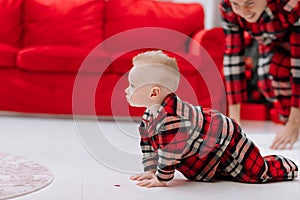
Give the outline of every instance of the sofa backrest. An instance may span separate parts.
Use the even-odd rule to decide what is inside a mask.
[[[45,45],[55,45],[86,46],[94,46],[103,40],[103,17],[105,0],[26,0],[24,4],[24,36],[23,40],[24,46]]]
[[[182,3],[166,2],[151,0],[0,0],[0,27],[5,27],[0,29],[0,44],[5,42],[5,51],[9,50],[10,55],[8,60],[4,60],[5,65],[15,66],[28,70],[76,72],[80,66],[81,63],[92,48],[110,37],[127,30],[144,27],[154,27],[170,29],[191,36],[200,30],[204,28],[204,12],[202,6],[197,3]],[[186,47],[187,39],[181,39],[168,35],[164,35],[164,43],[183,49]],[[107,58],[106,53],[110,54],[109,49],[99,56],[99,59]],[[21,50],[11,48],[10,45],[14,47],[21,47]],[[155,39],[157,35],[149,35]]]
[[[0,43],[2,43],[16,47],[20,47],[21,46],[22,26],[22,8],[23,0],[1,0],[0,3]]]
[[[191,36],[198,31],[204,28],[204,11],[202,6],[198,3],[179,3],[150,0],[110,0],[106,2],[105,27],[105,39],[127,30],[145,27],[152,27],[165,28],[180,32],[186,35]],[[165,42],[169,42],[172,46],[185,46],[187,41],[178,41],[170,35]]]

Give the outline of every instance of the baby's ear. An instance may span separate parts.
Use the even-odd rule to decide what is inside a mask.
[[[161,91],[161,89],[157,86],[153,86],[155,87],[152,87],[150,96],[151,98],[155,98],[158,97]]]

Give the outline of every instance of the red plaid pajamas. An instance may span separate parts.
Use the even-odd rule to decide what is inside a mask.
[[[174,94],[170,94],[166,98],[159,110],[158,114],[156,118],[146,110],[143,116],[140,127],[141,141],[140,143],[143,155],[143,163],[145,171],[155,171],[159,180],[168,181],[174,177],[175,170],[180,171],[188,180],[203,181],[210,181],[217,177],[226,177],[237,181],[251,183],[257,183],[271,181],[292,180],[297,177],[297,173],[298,169],[294,162],[286,158],[274,155],[272,156],[262,157],[258,149],[253,142],[248,139],[236,122],[216,111],[192,105],[182,101]]]
[[[300,108],[300,23],[299,19],[300,15],[300,3],[290,12],[285,11],[283,8],[289,0],[268,0],[268,5],[259,20],[255,23],[250,23],[234,13],[231,6],[230,0],[222,0],[220,4],[220,8],[222,19],[222,23],[225,35],[225,40],[224,71],[226,82],[227,97],[230,104],[240,103],[247,100],[246,91],[245,74],[244,51],[245,47],[244,42],[244,31],[247,31],[254,38],[258,41],[260,57],[258,63],[258,86],[266,98],[274,103],[280,114],[286,119],[290,113],[290,106]]]

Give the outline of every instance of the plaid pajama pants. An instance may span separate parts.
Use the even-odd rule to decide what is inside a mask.
[[[282,156],[277,155],[273,155],[262,157],[258,149],[253,142],[246,137],[243,133],[236,133],[233,137],[229,145],[221,157],[218,173],[221,177],[229,179],[240,182],[249,183],[257,183],[278,181],[291,180],[297,177],[298,168],[296,164],[292,161]],[[239,127],[235,127],[239,129]]]

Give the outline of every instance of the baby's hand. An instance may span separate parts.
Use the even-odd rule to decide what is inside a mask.
[[[158,180],[156,174],[155,176],[155,172],[147,172],[140,174],[131,176],[130,179],[136,181],[140,181],[137,184],[138,186],[143,187],[149,188],[152,187],[162,187],[166,186],[166,182],[163,182]]]

